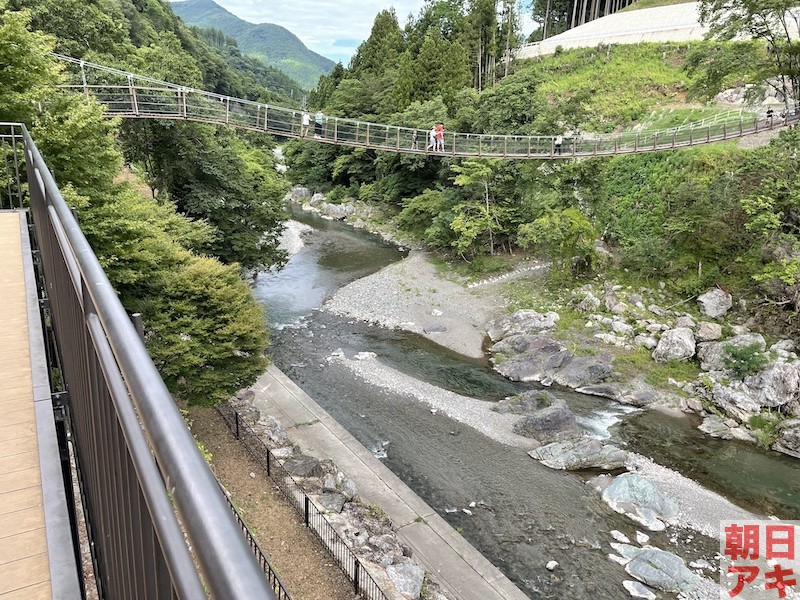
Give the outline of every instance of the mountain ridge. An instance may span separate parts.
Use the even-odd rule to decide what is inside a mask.
[[[333,61],[308,49],[297,36],[284,27],[270,23],[253,24],[239,18],[212,0],[179,0],[170,3],[173,12],[187,24],[205,28],[214,28],[236,39],[242,53],[260,59],[266,64],[277,68],[308,89],[314,89],[320,77],[329,73],[335,65]]]

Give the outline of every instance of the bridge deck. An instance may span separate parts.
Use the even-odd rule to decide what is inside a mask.
[[[15,212],[0,212],[0,324],[0,456],[0,599],[23,598],[27,600],[52,597],[50,572],[34,397],[33,374],[30,350],[29,328],[20,226],[20,214]]]

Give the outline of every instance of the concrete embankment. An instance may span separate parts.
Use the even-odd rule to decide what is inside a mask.
[[[256,394],[254,404],[265,414],[272,415],[280,421],[295,444],[299,445],[303,453],[322,459],[330,459],[355,482],[363,499],[380,507],[393,520],[399,538],[412,549],[416,560],[430,572],[443,589],[462,600],[491,600],[498,599],[523,600],[527,598],[498,568],[493,565],[369,451],[273,364],[252,387]]]

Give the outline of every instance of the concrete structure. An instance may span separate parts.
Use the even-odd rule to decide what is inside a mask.
[[[527,600],[521,591],[401,480],[274,365],[263,374],[252,388],[256,394],[254,402],[264,415],[271,415],[280,421],[294,443],[299,445],[303,453],[322,459],[330,459],[359,487],[359,495],[367,502],[381,507],[394,523],[400,540],[412,548],[414,557],[434,578],[441,586],[459,600]]]
[[[522,47],[516,54],[516,58],[521,59],[553,54],[558,46],[564,49],[587,47],[594,47],[600,44],[631,44],[645,42],[678,42],[692,40],[702,40],[708,29],[699,23],[699,2],[687,3],[637,10],[630,10],[613,14],[594,20],[542,41]]]

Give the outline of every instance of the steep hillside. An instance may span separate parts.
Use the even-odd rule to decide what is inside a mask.
[[[258,58],[267,64],[279,69],[308,89],[315,88],[320,76],[330,73],[334,66],[333,61],[311,51],[293,34],[283,27],[271,23],[254,24],[243,21],[211,0],[184,0],[172,3],[173,11],[188,24],[206,28],[214,28],[236,39],[239,47],[244,54]]]

